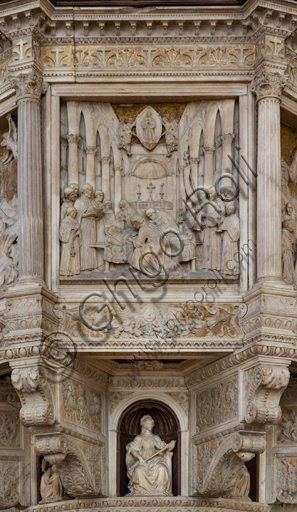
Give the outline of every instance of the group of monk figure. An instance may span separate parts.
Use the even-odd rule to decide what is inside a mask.
[[[297,259],[295,263],[296,246],[297,236],[297,230],[296,232],[297,224],[294,218],[293,206],[290,202],[286,203],[282,217],[282,271],[283,279],[289,284],[297,285]]]
[[[103,267],[109,272],[109,265],[129,264],[134,268],[145,273],[155,275],[157,271],[175,273],[181,272],[181,262],[191,262],[191,269],[195,270],[197,245],[202,246],[202,268],[206,270],[220,270],[227,275],[239,275],[239,266],[234,259],[234,255],[238,250],[238,243],[240,234],[239,221],[234,203],[225,203],[217,197],[215,188],[211,188],[207,191],[199,191],[199,203],[194,211],[185,210],[181,223],[184,227],[180,230],[177,223],[169,212],[152,208],[147,209],[143,218],[124,198],[120,201],[118,214],[113,212],[111,200],[104,201],[104,192],[94,191],[92,185],[84,184],[80,198],[78,185],[72,184],[65,189],[61,213],[60,240],[62,245],[60,271],[61,276],[70,276],[77,275],[84,271],[91,271]]]

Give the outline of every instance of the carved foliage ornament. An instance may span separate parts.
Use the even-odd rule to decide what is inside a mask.
[[[238,407],[238,386],[237,377],[232,377],[234,378],[222,382],[198,394],[196,398],[196,428],[197,432],[207,429],[236,418]]]
[[[3,510],[15,507],[19,504],[19,462],[1,461],[0,464],[0,509]]]
[[[46,92],[48,85],[44,83],[42,77],[35,71],[31,71],[28,73],[23,73],[16,76],[10,76],[9,80],[12,86],[15,89],[18,100],[24,97],[31,97],[39,99],[41,95]]]
[[[282,76],[278,73],[274,74],[269,74],[265,72],[264,73],[255,77],[252,83],[252,91],[257,97],[258,101],[262,99],[270,97],[274,97],[280,99],[282,94],[282,91],[285,86],[287,80],[287,76]]]
[[[289,370],[283,366],[282,367],[264,366],[260,365],[255,368],[247,372],[246,377],[249,387],[247,405],[245,419],[247,423],[251,423],[255,422],[260,423],[277,424],[281,418],[281,410],[279,403],[281,397],[289,382],[290,374]]]
[[[101,464],[101,447],[91,445],[85,442],[83,444],[66,436],[59,436],[55,437],[45,437],[36,439],[34,448],[38,455],[43,455],[47,461],[56,466],[62,481],[63,486],[66,492],[71,496],[77,497],[82,496],[98,496],[101,491],[101,476],[100,472]]]
[[[26,368],[16,369],[12,370],[11,380],[14,387],[18,393],[22,404],[20,415],[21,420],[24,426],[39,426],[52,425],[55,420],[54,416],[53,399],[52,393],[44,375],[42,375],[38,366]]]

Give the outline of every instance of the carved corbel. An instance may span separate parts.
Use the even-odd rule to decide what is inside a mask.
[[[81,445],[80,441],[74,440],[67,436],[60,436],[36,438],[34,447],[35,451],[39,456],[43,455],[48,462],[55,465],[59,473],[64,488],[68,495],[75,497],[90,496],[97,496],[101,494],[101,482],[99,452],[102,448],[85,442]]]
[[[290,373],[287,367],[281,366],[272,366],[260,365],[246,373],[246,379],[248,387],[247,400],[247,406],[244,420],[248,423],[258,422],[257,423],[277,424],[281,418],[281,409],[279,405],[280,399],[288,384],[290,377]]]
[[[197,480],[197,490],[195,495],[213,497],[226,497],[231,495],[236,485],[238,476],[245,467],[245,462],[249,461],[258,453],[263,453],[266,447],[266,442],[264,434],[242,434],[236,433],[229,436],[220,444],[207,467],[202,467],[198,473]]]
[[[21,401],[22,407],[20,411],[20,419],[25,427],[38,426],[53,425],[55,418],[54,414],[53,397],[50,387],[45,376],[41,371],[39,366],[38,366],[15,369],[12,372],[11,379],[12,383],[18,394]]]

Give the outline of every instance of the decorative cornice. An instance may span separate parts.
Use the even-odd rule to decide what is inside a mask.
[[[263,343],[259,344],[250,346],[244,349],[211,364],[201,369],[196,370],[185,377],[185,383],[187,387],[192,387],[209,378],[230,368],[234,368],[249,360],[258,356],[284,358],[288,360],[291,360],[297,356],[297,347],[289,347],[279,346],[279,344],[274,345],[270,345]]]
[[[114,511],[120,510],[126,512],[133,510],[142,510],[142,512],[153,512],[159,509],[163,512],[172,512],[178,510],[186,510],[190,512],[199,512],[201,506],[201,512],[209,511],[210,512],[217,512],[221,510],[224,512],[227,510],[239,512],[269,512],[271,505],[228,499],[207,499],[188,497],[144,497],[121,497],[113,498],[69,500],[59,502],[58,507],[55,503],[42,506],[29,507],[26,512],[56,512],[59,510],[67,511],[88,510],[95,509],[100,510],[104,509]]]

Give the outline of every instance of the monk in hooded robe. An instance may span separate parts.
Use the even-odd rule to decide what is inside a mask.
[[[88,270],[93,270],[97,268],[97,254],[96,249],[91,246],[97,244],[97,220],[103,217],[103,207],[99,209],[97,201],[93,197],[93,188],[90,184],[85,184],[82,189],[82,195],[75,202],[74,207],[76,208],[78,221],[80,223],[81,233],[80,265],[81,271]]]
[[[206,270],[221,270],[221,232],[218,231],[218,227],[223,220],[225,213],[225,207],[223,201],[217,197],[216,191],[214,187],[211,187],[208,191],[209,201],[213,204],[208,204],[203,207],[202,219],[205,226],[203,237],[202,260],[202,268]]]
[[[40,489],[40,493],[42,500],[40,503],[48,503],[62,500],[64,493],[62,482],[60,477],[57,471],[55,466],[49,467],[49,463],[44,459],[42,461],[42,468],[43,474],[41,478]]]
[[[77,210],[73,207],[69,207],[67,211],[67,216],[62,220],[60,228],[60,239],[62,246],[60,269],[60,275],[65,276],[80,275],[80,249],[81,233],[78,221],[76,220]]]
[[[233,205],[227,205],[226,212],[227,216],[223,222],[220,226],[219,230],[223,232],[222,251],[221,265],[222,273],[225,275],[238,275],[240,272],[239,264],[235,257],[234,257],[237,252],[238,254],[238,243],[240,236],[240,224],[238,216],[236,214],[236,207]]]

